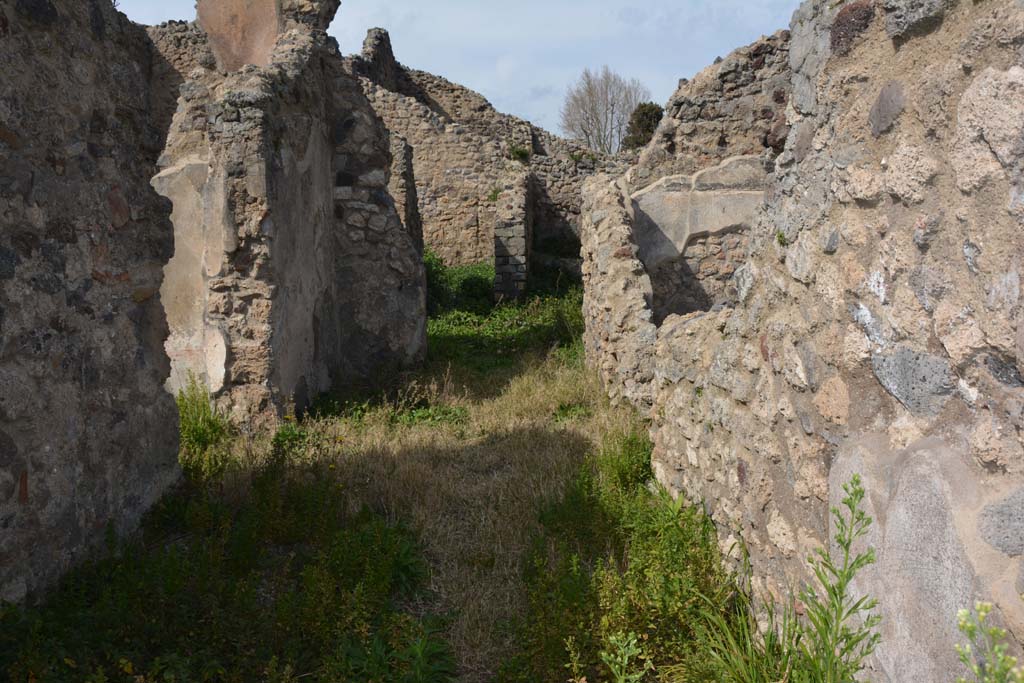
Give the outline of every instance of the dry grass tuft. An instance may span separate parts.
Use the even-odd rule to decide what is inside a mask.
[[[525,613],[526,594],[521,563],[539,530],[539,511],[563,494],[585,459],[594,454],[606,434],[627,432],[636,424],[635,412],[610,406],[598,381],[579,361],[555,355],[527,357],[505,372],[480,374],[452,368],[434,369],[413,379],[398,397],[382,405],[361,409],[356,417],[328,417],[304,420],[301,429],[305,440],[288,457],[337,478],[353,512],[365,507],[411,527],[420,537],[431,572],[428,599],[415,609],[448,616],[448,637],[459,658],[461,682],[491,681],[497,667],[511,652],[511,625]],[[258,462],[270,456],[271,444],[265,440],[246,445],[244,459]],[[454,415],[454,419],[406,419],[416,405]]]

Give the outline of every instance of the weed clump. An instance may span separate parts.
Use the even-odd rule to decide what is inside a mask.
[[[187,383],[178,393],[176,401],[179,412],[180,428],[180,462],[187,475],[197,479],[215,478],[222,473],[226,465],[226,458],[221,448],[225,441],[231,434],[231,426],[226,416],[214,407],[208,390],[192,372]]]
[[[679,664],[691,671],[706,671],[706,655],[699,640],[700,594],[724,595],[729,589],[728,575],[720,560],[714,528],[702,512],[662,492],[651,493],[651,443],[641,432],[631,432],[608,437],[595,460],[584,466],[560,499],[541,514],[542,529],[525,564],[529,607],[517,630],[518,653],[505,663],[500,680],[563,683],[567,669],[573,680],[606,680],[633,683],[648,679],[653,670]]]
[[[520,163],[528,164],[532,155],[531,152],[528,148],[519,146],[513,143],[509,147],[509,158]]]
[[[844,488],[843,509],[833,508],[839,557],[835,557],[829,549],[819,549],[809,561],[818,586],[808,586],[799,594],[807,616],[799,618],[791,601],[780,613],[768,604],[764,628],[759,625],[753,597],[748,589],[739,591],[732,610],[723,610],[718,598],[705,598],[703,618],[706,624],[709,655],[720,669],[723,681],[739,683],[773,683],[777,681],[853,683],[880,641],[876,628],[881,620],[873,612],[877,602],[869,597],[854,598],[852,583],[857,574],[875,561],[874,549],[854,552],[854,543],[866,535],[872,521],[861,508],[865,493],[859,477],[855,476]]]

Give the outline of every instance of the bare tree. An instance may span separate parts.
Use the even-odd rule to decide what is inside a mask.
[[[561,113],[561,126],[564,133],[595,151],[606,153],[614,153],[620,150],[630,117],[639,104],[651,98],[651,92],[636,79],[627,80],[604,66],[598,73],[586,68],[578,82],[569,88]]]

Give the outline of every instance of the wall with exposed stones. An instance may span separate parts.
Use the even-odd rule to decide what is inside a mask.
[[[737,50],[689,80],[683,79],[665,109],[665,114],[650,144],[641,152],[639,162],[632,171],[632,185],[641,188],[668,175],[689,174],[716,164],[731,156],[760,155],[767,148],[776,153],[781,151],[790,130],[786,110],[791,89],[790,50],[790,31],[783,30]]]
[[[525,121],[497,112],[483,96],[442,78],[401,66],[395,59],[387,32],[373,28],[368,34],[362,54],[349,59],[350,70],[360,76],[367,95],[391,132],[406,139],[413,149],[413,163],[425,244],[451,265],[494,260],[495,226],[504,220],[505,206],[496,205],[509,179],[525,169],[531,176],[530,209],[536,249],[559,256],[577,257],[582,180],[600,169],[623,172],[627,164],[614,159],[598,158],[580,146],[547,133]]]
[[[767,180],[765,198],[749,232],[748,256],[729,284],[736,292],[733,305],[657,319],[652,276],[642,258],[641,229],[633,199],[637,189],[682,166],[705,167],[700,153],[678,148],[685,159],[667,159],[657,139],[641,158],[662,154],[663,163],[650,176],[592,180],[586,191],[584,242],[588,355],[614,398],[633,403],[651,415],[657,478],[672,491],[707,504],[727,552],[741,536],[751,553],[757,587],[779,598],[808,578],[804,558],[830,536],[828,509],[842,498],[842,484],[859,472],[868,490],[867,511],[876,520],[867,541],[877,549],[878,563],[863,573],[855,588],[880,599],[882,643],[872,662],[872,681],[948,680],[958,674],[956,611],[982,598],[997,603],[996,617],[1019,643],[1024,639],[1024,528],[1021,503],[1024,484],[1024,312],[1019,290],[1024,239],[1021,181],[1024,131],[1024,8],[1015,0],[833,3],[809,0],[794,15],[789,53],[792,70],[785,125],[792,128]]]
[[[172,333],[166,347],[173,367],[168,386],[174,391],[195,375],[241,420],[304,407],[319,394],[341,383],[366,380],[386,367],[403,368],[418,362],[425,349],[423,269],[416,237],[406,232],[388,189],[392,146],[355,80],[344,73],[334,45],[322,34],[299,26],[278,36],[267,66],[226,73],[211,68],[190,70],[184,77],[182,95],[154,186],[174,202],[177,250],[168,267],[162,291]],[[167,61],[188,63],[167,40],[156,40],[159,46],[171,48]]]
[[[126,533],[177,478],[177,418],[172,394],[193,374],[237,420],[257,424],[303,406],[325,389],[367,382],[420,361],[425,350],[425,273],[414,227],[405,228],[389,191],[393,143],[326,32],[338,0],[247,0],[240,15],[199,2],[200,24],[172,23],[148,29],[130,23],[108,0],[0,2],[0,229],[0,600],[18,600],[46,585],[93,548],[109,524]],[[277,29],[272,41],[260,32],[268,15]]]
[[[173,398],[161,387],[169,371],[163,344],[168,332],[159,292],[163,267],[174,252],[169,204],[149,187],[164,138],[149,116],[157,99],[148,80],[153,58],[145,31],[114,11],[109,2],[61,2],[0,2],[0,241],[0,600],[20,600],[84,556],[109,524],[122,531],[132,528],[146,509],[177,479],[177,418]]]

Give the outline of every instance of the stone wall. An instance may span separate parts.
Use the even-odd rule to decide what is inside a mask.
[[[780,153],[789,132],[786,110],[791,89],[790,66],[790,31],[781,31],[737,50],[700,73],[692,81],[684,79],[666,106],[664,116],[650,144],[642,151],[637,166],[632,170],[631,179],[634,186],[641,188],[667,175],[689,174],[720,162],[731,156],[759,155],[767,148]]]
[[[863,574],[855,588],[880,599],[882,643],[872,663],[872,681],[948,680],[958,675],[956,611],[982,598],[998,604],[996,617],[1019,643],[1024,637],[1024,546],[1020,512],[1024,478],[1024,320],[1019,283],[1024,241],[1021,183],[1024,95],[1024,8],[1012,0],[941,2],[829,3],[806,2],[794,17],[789,56],[793,71],[786,123],[792,129],[767,185],[764,205],[749,234],[749,255],[731,279],[737,303],[718,310],[668,316],[656,326],[651,279],[640,257],[630,178],[593,180],[588,189],[584,239],[588,357],[600,370],[611,395],[650,412],[657,478],[671,490],[709,506],[727,552],[741,536],[751,553],[757,587],[779,599],[808,578],[805,557],[830,538],[828,509],[842,498],[842,486],[855,471],[864,477],[878,563]],[[667,160],[666,170],[703,163],[698,152],[693,159]]]
[[[530,174],[524,168],[513,168],[508,171],[496,199],[497,213],[494,230],[495,238],[495,269],[496,273],[495,292],[498,297],[505,299],[515,299],[522,295],[526,288],[534,225],[533,203],[531,194],[532,186]]]
[[[628,165],[618,160],[595,156],[580,146],[547,133],[525,121],[497,112],[483,96],[435,75],[402,67],[395,59],[387,32],[373,28],[368,34],[362,54],[349,59],[350,70],[361,77],[366,93],[389,130],[407,140],[413,149],[416,186],[426,245],[451,265],[494,260],[495,222],[505,220],[494,200],[504,189],[508,173],[516,174],[519,165],[531,175],[530,210],[535,227],[533,247],[558,256],[578,257],[582,180],[600,169],[624,171]]]
[[[388,189],[392,157],[389,136],[325,32],[338,0],[246,0],[256,13],[239,21],[272,16],[278,28],[267,54],[245,43],[248,34],[224,29],[209,0],[198,3],[204,26],[175,22],[147,30],[130,22],[106,0],[0,3],[0,157],[0,563],[0,600],[18,600],[48,584],[103,539],[108,524],[125,534],[179,476],[174,391],[194,374],[238,421],[260,423],[307,404],[319,391],[377,380],[382,374],[420,361],[425,350],[425,273],[416,239],[403,224]],[[236,59],[258,62],[228,72]]]
[[[174,252],[169,205],[149,185],[164,138],[149,116],[159,100],[148,81],[153,59],[145,31],[115,12],[108,0],[0,2],[0,248],[0,600],[18,600],[49,582],[87,553],[109,525],[122,532],[133,528],[144,511],[177,479],[177,419],[173,398],[161,388],[169,369],[163,346],[167,329],[159,292],[163,266]]]

